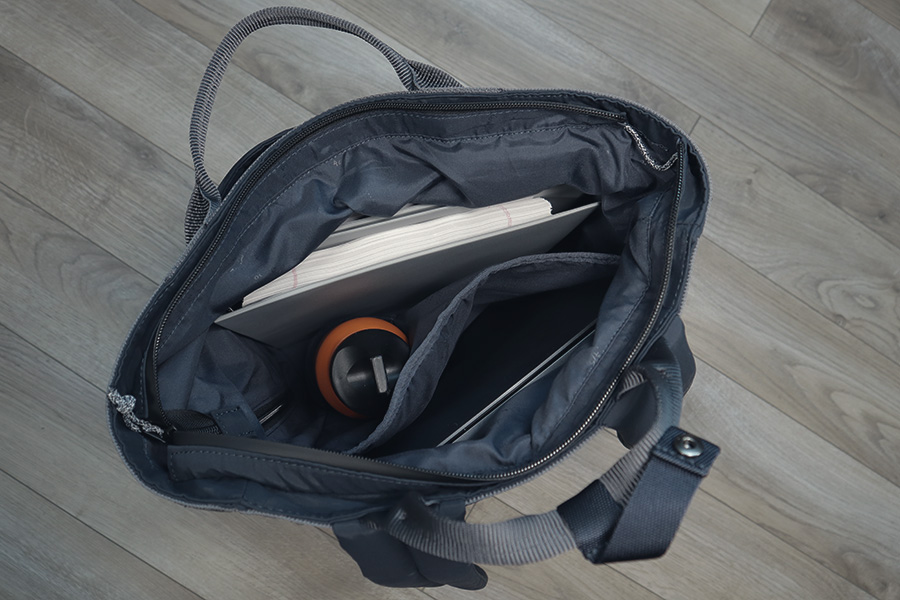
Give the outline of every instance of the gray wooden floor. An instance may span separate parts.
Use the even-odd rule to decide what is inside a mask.
[[[700,368],[682,418],[685,427],[720,443],[724,452],[698,494],[670,551],[661,560],[593,567],[574,552],[536,566],[492,569],[484,598],[811,599],[900,598],[900,96],[900,4],[895,0],[315,0],[306,5],[362,23],[409,56],[441,66],[472,86],[585,88],[638,100],[689,130],[708,160],[714,186],[706,232],[698,251],[684,316]],[[106,432],[103,392],[118,348],[139,310],[181,252],[183,210],[192,182],[186,132],[193,96],[212,48],[232,23],[261,5],[259,0],[0,0],[0,517],[0,595],[4,598],[386,598],[441,599],[473,596],[453,589],[389,590],[366,583],[327,531],[259,517],[188,510],[145,491],[129,476]],[[358,40],[331,32],[278,28],[249,40],[227,77],[212,125],[210,161],[215,178],[255,142],[346,99],[399,88],[387,64]],[[591,480],[622,451],[608,437],[600,436],[589,447],[541,479],[474,507],[473,518],[489,521],[550,509]]]

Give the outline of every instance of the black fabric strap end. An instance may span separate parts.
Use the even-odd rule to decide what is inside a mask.
[[[653,448],[652,455],[657,458],[667,461],[701,478],[707,475],[720,452],[720,448],[716,445],[684,431],[677,427],[670,427],[664,434]],[[689,456],[694,453],[698,454],[695,456]]]
[[[559,506],[557,511],[572,532],[578,547],[589,561],[596,564],[597,558],[605,547],[623,510],[622,506],[617,504],[601,481],[596,480],[580,492]]]
[[[676,427],[670,427],[653,448],[636,486],[624,506],[618,504],[600,480],[594,482],[575,496],[558,507],[557,511],[571,531],[578,547],[586,558],[594,564],[660,557],[668,549],[700,480],[708,473],[719,452],[716,445],[691,435]]]
[[[662,556],[670,546],[688,506],[702,478],[706,476],[719,452],[718,446],[687,433],[676,427],[670,427],[651,451],[651,456],[605,548],[598,554],[596,562],[611,562],[654,558]]]

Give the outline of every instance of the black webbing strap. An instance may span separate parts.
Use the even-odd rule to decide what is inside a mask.
[[[601,563],[659,557],[666,552],[677,530],[688,505],[702,478],[706,476],[719,452],[716,445],[691,435],[676,427],[670,427],[653,448],[636,487],[623,506],[614,500],[605,486],[597,480],[574,497],[558,507],[558,511],[573,533],[579,548],[588,560],[594,563]]]

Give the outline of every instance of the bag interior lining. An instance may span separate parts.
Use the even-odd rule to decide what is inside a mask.
[[[608,294],[616,294],[615,308],[604,314],[602,308],[595,347],[574,358],[570,376],[593,360],[601,340],[611,345],[630,313],[621,309],[623,299],[633,307],[641,300],[651,278],[649,250],[656,207],[674,195],[674,170],[660,172],[649,166],[632,136],[615,123],[560,123],[560,117],[528,114],[512,122],[498,118],[491,132],[472,133],[471,128],[486,128],[481,118],[467,128],[464,119],[412,119],[407,115],[382,115],[364,120],[362,139],[346,139],[340,144],[322,139],[315,163],[296,178],[297,163],[309,164],[309,149],[299,149],[254,190],[207,269],[194,285],[199,289],[192,304],[178,308],[160,353],[160,393],[166,410],[188,409],[207,413],[242,403],[258,411],[280,395],[294,394],[290,408],[266,426],[268,439],[328,449],[366,451],[358,445],[375,431],[377,424],[351,420],[302,399],[310,394],[308,378],[297,364],[306,362],[315,337],[304,339],[287,349],[278,351],[210,323],[248,292],[291,268],[351,214],[388,216],[412,200],[425,204],[481,206],[507,201],[564,184],[601,206],[553,251],[613,256],[617,267],[603,273]],[[388,458],[399,463],[458,472],[474,464],[487,471],[523,464],[558,435],[559,425],[572,413],[571,401],[584,382],[560,378],[544,404],[495,439],[482,439]],[[548,255],[547,264],[562,260]]]

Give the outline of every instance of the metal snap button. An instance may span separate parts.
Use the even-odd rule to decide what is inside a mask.
[[[703,445],[701,441],[687,434],[682,434],[674,439],[673,444],[674,449],[681,455],[688,458],[695,458],[701,455],[703,451]]]

